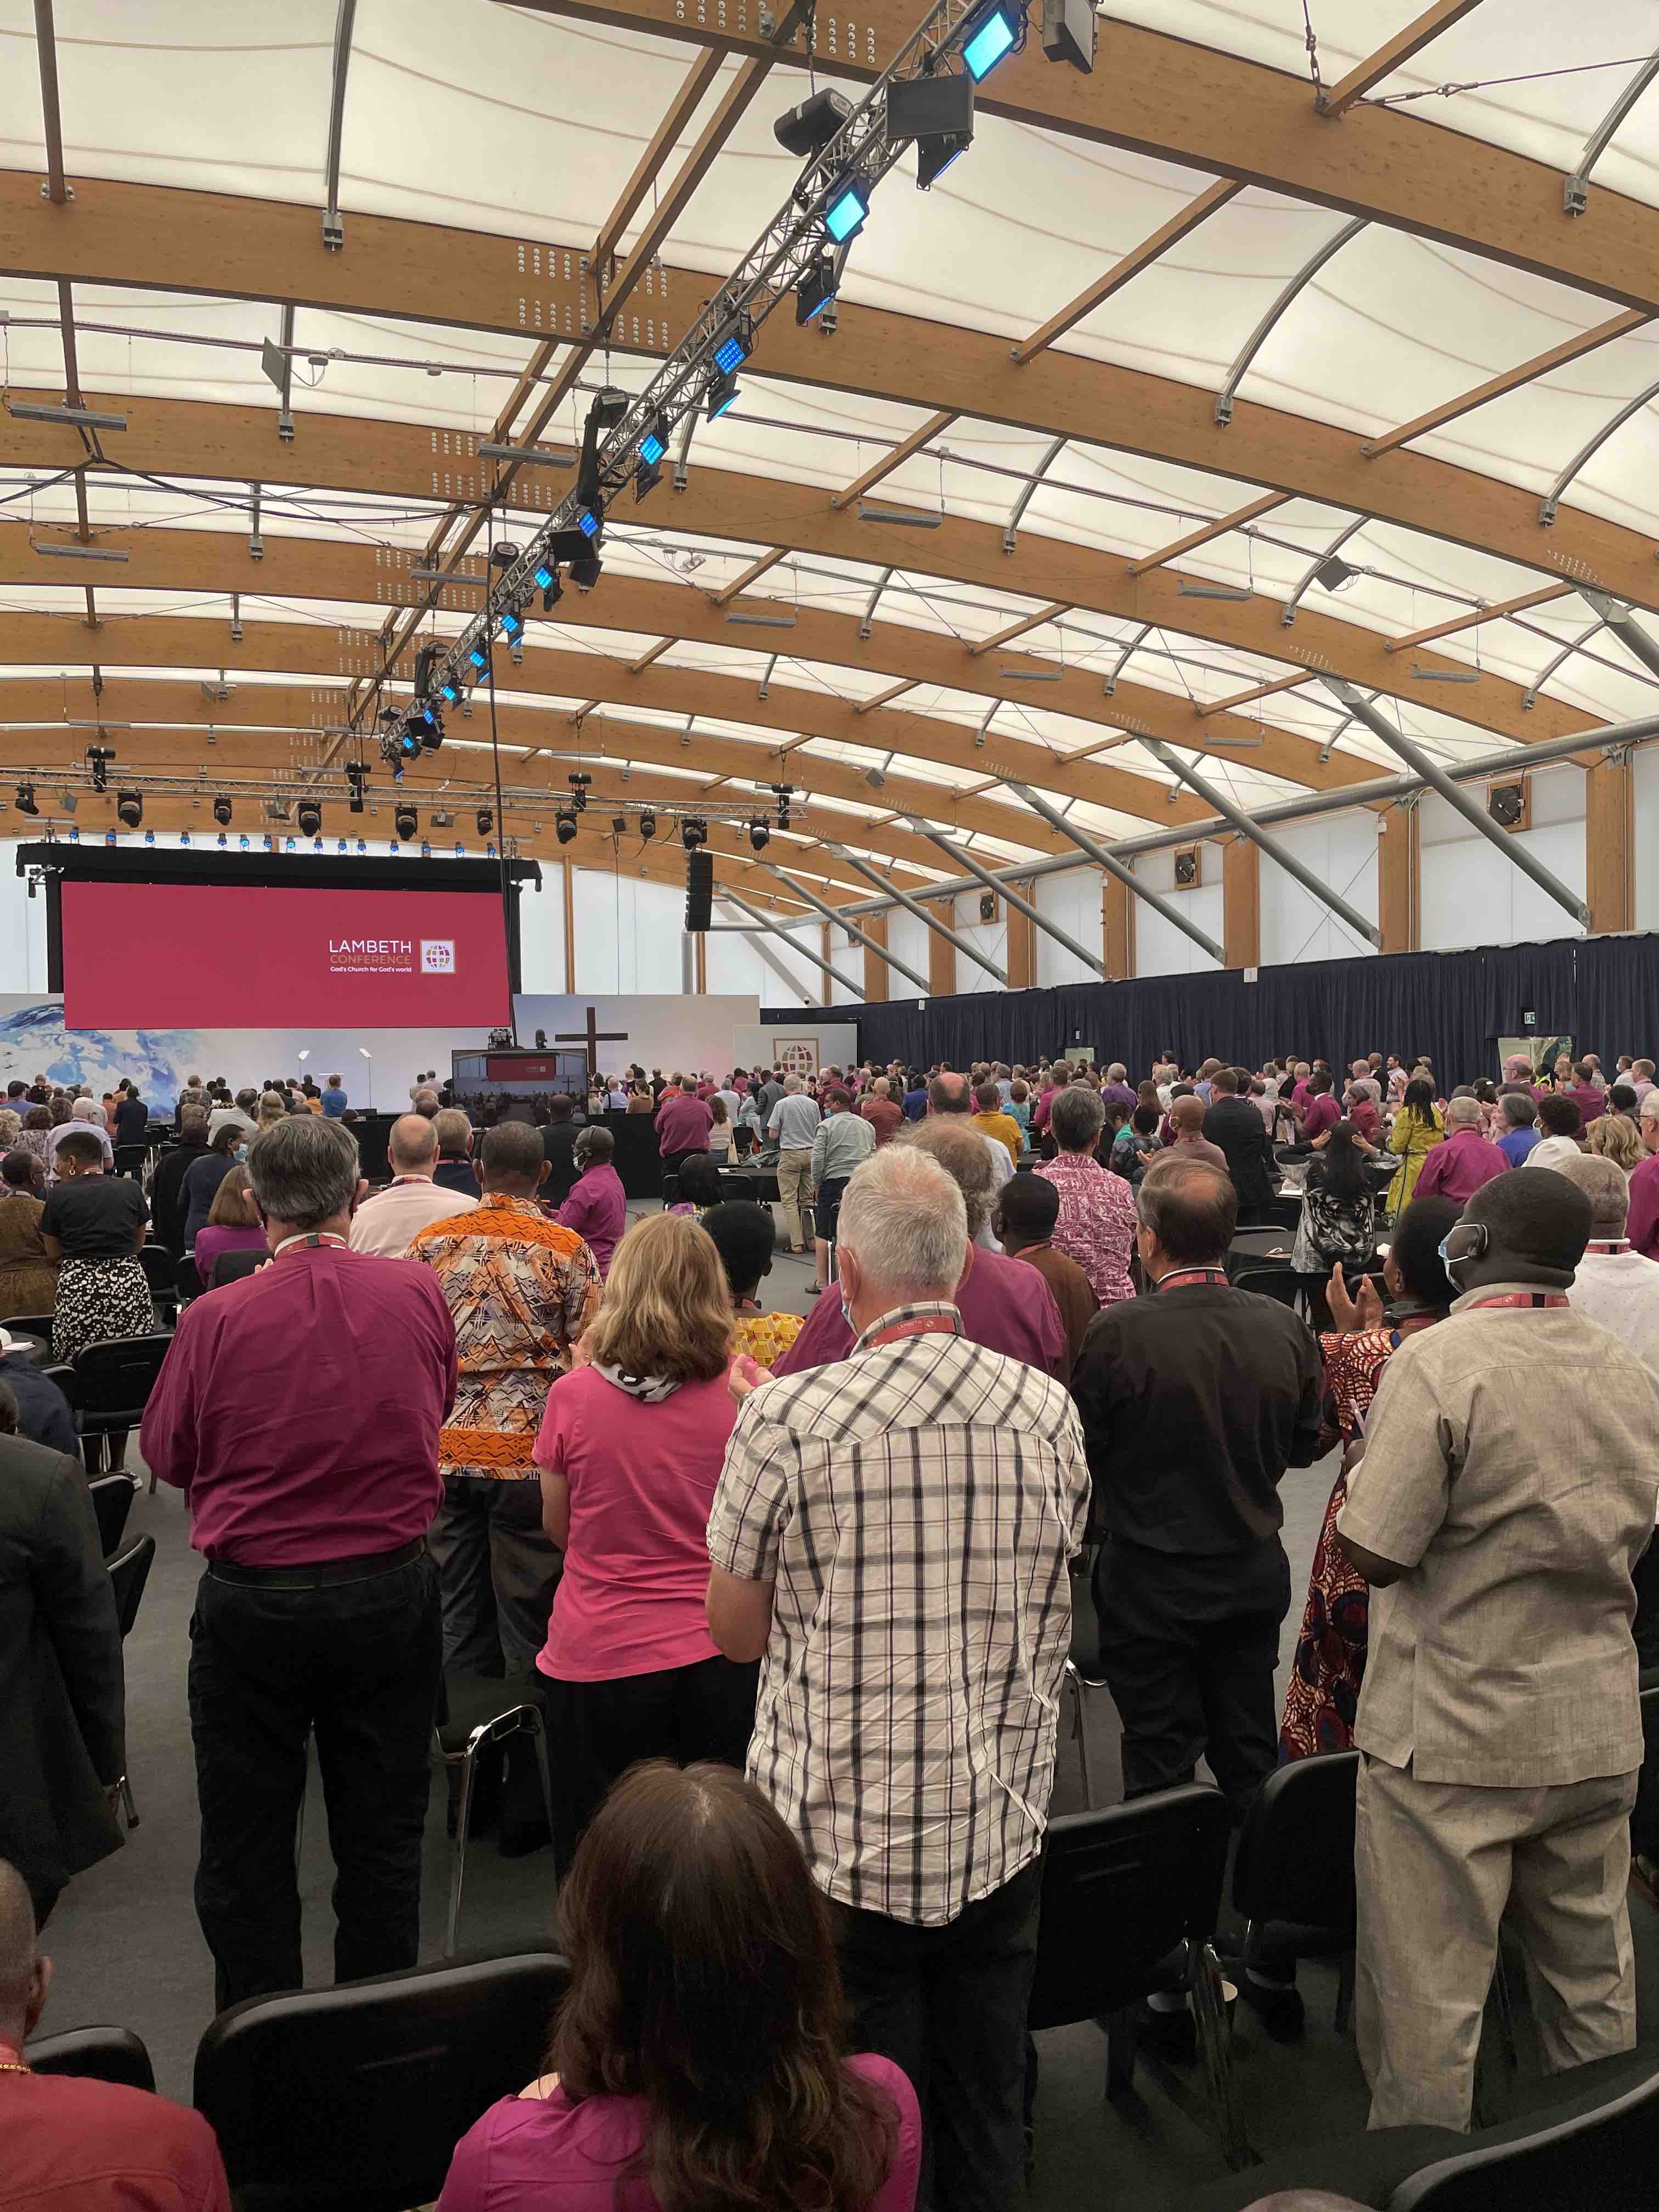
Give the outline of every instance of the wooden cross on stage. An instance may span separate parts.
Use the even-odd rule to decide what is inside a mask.
[[[597,1047],[599,1042],[627,1042],[629,1032],[598,1032],[596,1009],[591,1006],[586,1010],[586,1028],[585,1032],[556,1033],[554,1042],[586,1042],[587,1048],[589,1078],[596,1076],[599,1071]]]

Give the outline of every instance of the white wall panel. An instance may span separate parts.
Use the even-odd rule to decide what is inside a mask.
[[[32,900],[27,897],[26,880],[15,873],[15,860],[20,840],[0,843],[0,993],[44,994],[47,989],[46,901],[44,892]]]
[[[671,885],[578,868],[572,878],[576,990],[624,995],[678,994],[682,988],[683,891]]]
[[[1201,848],[1200,883],[1196,890],[1176,891],[1174,888],[1174,853],[1169,850],[1140,855],[1133,864],[1137,878],[1164,895],[1174,907],[1219,945],[1224,939],[1223,855],[1221,847],[1209,843]],[[1138,976],[1217,971],[1221,966],[1144,901],[1136,900],[1134,915],[1135,973]]]
[[[1474,830],[1437,793],[1428,793],[1420,802],[1419,830],[1421,858],[1421,945],[1424,950],[1460,950],[1480,945],[1537,941],[1585,933],[1571,915],[1522,872],[1494,845]],[[1533,771],[1530,779],[1532,828],[1514,836],[1580,897],[1586,890],[1584,773],[1571,763]]]
[[[856,990],[849,989],[837,980],[832,981],[832,1005],[857,1005],[863,1002],[864,949],[842,929],[832,925],[830,930],[830,946],[828,957],[835,967],[853,978],[860,987]]]
[[[928,945],[930,933],[921,920],[901,907],[889,909],[887,918],[889,950],[925,981],[920,989],[901,974],[889,970],[888,987],[890,999],[926,995],[925,984],[930,973]]]
[[[977,884],[973,890],[956,895],[952,924],[956,933],[1006,974],[1007,966],[1007,909],[999,896],[996,922],[985,924],[979,920],[981,889]],[[957,993],[963,994],[1003,988],[993,975],[963,952],[954,951]]]
[[[1638,930],[1659,930],[1659,744],[1641,747],[1632,755],[1634,883],[1633,927]]]
[[[1038,911],[1098,956],[1102,941],[1102,873],[1091,866],[1036,878],[1031,897]],[[1100,980],[1097,975],[1042,931],[1036,930],[1036,982],[1041,988]]]
[[[520,890],[519,902],[521,955],[521,989],[526,994],[562,994],[565,989],[564,868],[560,863],[542,862],[543,884],[539,893],[527,884]]]
[[[1370,954],[1376,949],[1351,929],[1264,854],[1260,872],[1261,963],[1265,966]],[[1379,915],[1376,815],[1361,810],[1273,826],[1273,836],[1295,858],[1371,922]]]

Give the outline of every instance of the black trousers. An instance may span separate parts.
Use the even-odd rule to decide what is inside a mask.
[[[191,1625],[189,1696],[201,1815],[201,1856],[194,1888],[199,1921],[216,1964],[216,2005],[302,1985],[301,1911],[295,1862],[297,1820],[306,1782],[307,1736],[315,1734],[334,1866],[335,1978],[341,1982],[414,1966],[419,1955],[421,1851],[441,1660],[438,1573],[425,1554],[408,1565],[356,1581],[291,1589],[202,1577]]]
[[[1036,1961],[1041,1891],[1041,1862],[1036,1860],[944,1927],[916,1925],[830,1900],[842,1978],[853,2015],[851,2047],[887,2056],[909,2076],[921,2109],[925,2151],[920,2212],[1017,2212],[1026,2203],[1024,2107],[1028,2014]]]
[[[579,1682],[555,1680],[538,1671],[535,1678],[543,1711],[554,1790],[556,1863],[560,1880],[568,1871],[578,1842],[611,1787],[630,1766],[645,1759],[666,1759],[683,1767],[707,1759],[743,1769],[752,1730],[760,1662],[739,1664],[715,1656],[697,1663],[607,1680]]]
[[[1172,1554],[1110,1540],[1102,1546],[1094,1568],[1094,1595],[1100,1621],[1103,1670],[1122,1724],[1122,1771],[1126,1799],[1190,1781],[1201,1755],[1240,1818],[1260,1784],[1276,1765],[1278,1728],[1274,1680],[1280,1627],[1290,1604],[1290,1566],[1278,1537],[1246,1553],[1214,1555]]]
[[[661,1173],[665,1176],[672,1175],[678,1177],[686,1162],[700,1153],[707,1157],[708,1147],[704,1146],[692,1150],[664,1153],[660,1155]]]

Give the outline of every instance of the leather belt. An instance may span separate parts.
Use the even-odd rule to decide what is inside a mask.
[[[206,1571],[214,1579],[231,1583],[280,1589],[300,1589],[367,1581],[399,1569],[419,1559],[426,1552],[426,1540],[422,1536],[397,1549],[377,1554],[270,1567],[246,1566],[219,1559],[210,1562]]]

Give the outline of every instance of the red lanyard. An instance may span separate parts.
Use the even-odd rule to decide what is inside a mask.
[[[1517,1291],[1479,1300],[1470,1306],[1462,1310],[1466,1312],[1491,1309],[1565,1309],[1571,1303],[1565,1293],[1551,1293]]]
[[[1225,1286],[1229,1279],[1224,1269],[1194,1268],[1166,1274],[1156,1285],[1159,1293],[1173,1287],[1195,1283],[1218,1284]]]
[[[1633,1249],[1628,1239],[1591,1241],[1586,1247],[1586,1254],[1615,1255]]]
[[[920,1316],[893,1323],[878,1330],[864,1340],[863,1349],[872,1349],[892,1341],[932,1333],[939,1333],[957,1336],[962,1334],[959,1318],[953,1315],[948,1317],[942,1316]]]

